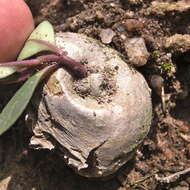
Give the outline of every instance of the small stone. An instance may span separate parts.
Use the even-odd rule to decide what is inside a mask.
[[[127,37],[125,36],[127,35],[121,34],[120,37],[122,40],[126,40]]]
[[[127,53],[129,60],[133,65],[138,67],[143,66],[146,64],[150,54],[149,53],[147,50],[144,39],[140,37],[135,37],[137,38],[132,38],[128,39],[125,43],[125,50]]]
[[[112,29],[108,28],[109,29],[102,29],[100,33],[100,37],[102,42],[105,44],[107,44],[111,43],[111,42],[113,38],[116,34],[115,33]]]
[[[116,30],[121,33],[121,32],[125,32],[125,27],[123,25],[119,25],[114,28],[118,29]]]
[[[127,31],[132,32],[133,31],[142,30],[144,26],[142,22],[136,19],[128,19],[122,24],[126,27]]]
[[[151,86],[159,96],[161,95],[161,91],[163,86],[164,80],[161,76],[157,75],[152,75],[150,79],[150,84]]]

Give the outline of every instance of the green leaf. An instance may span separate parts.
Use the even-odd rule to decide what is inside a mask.
[[[12,74],[16,71],[16,67],[0,67],[0,79],[5,78]]]
[[[31,34],[22,50],[19,55],[17,60],[22,60],[30,57],[40,52],[49,50],[50,49],[46,46],[42,44],[33,41],[29,41],[32,39],[43,40],[48,42],[52,44],[55,44],[55,39],[53,26],[47,21],[43,21],[43,22],[39,24]]]
[[[17,120],[21,115],[25,109],[29,102],[33,94],[35,89],[44,75],[45,74],[49,71],[52,66],[49,66],[40,71],[27,80],[23,85],[15,94],[4,108],[0,115],[0,135],[2,134],[10,128]]]
[[[47,21],[43,21],[43,22],[39,24],[31,34],[27,41],[26,42],[17,59],[17,60],[21,61],[20,60],[26,59],[40,52],[50,50],[52,50],[48,48],[48,46],[32,41],[29,41],[32,39],[43,40],[48,42],[52,44],[55,44],[55,39],[53,26]],[[0,67],[0,79],[7,77],[12,74],[16,72],[17,67]]]

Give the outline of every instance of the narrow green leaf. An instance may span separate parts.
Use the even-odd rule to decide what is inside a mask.
[[[42,51],[46,51],[50,49],[45,45],[32,41],[29,40],[33,39],[46,41],[52,44],[55,44],[55,39],[53,26],[47,21],[43,21],[43,22],[39,24],[31,34],[22,50],[19,55],[17,60],[22,60],[30,57]]]
[[[32,39],[41,40],[46,41],[52,44],[55,44],[55,39],[53,26],[47,21],[43,21],[43,22],[39,24],[31,34],[27,41],[26,42],[17,59],[17,60],[21,61],[20,60],[26,59],[42,51],[43,51],[52,50],[48,48],[48,46],[38,43],[34,41],[29,41]],[[10,75],[11,75],[16,72],[17,67],[0,67],[0,79],[8,77]]]
[[[2,112],[0,114],[0,135],[2,134],[10,128],[17,120],[21,115],[25,109],[29,102],[33,94],[35,89],[40,81],[44,75],[44,74],[48,72],[52,66],[49,66],[40,71],[27,80],[23,85],[15,94],[12,98],[4,108]]]
[[[16,71],[16,67],[0,67],[0,79],[5,78],[12,74]]]

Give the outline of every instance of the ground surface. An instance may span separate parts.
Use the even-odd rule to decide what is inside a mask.
[[[31,150],[28,146],[30,136],[26,128],[24,128],[24,115],[16,124],[14,128],[9,131],[0,138],[0,190],[110,190],[131,190],[135,189],[144,190],[160,190],[165,189],[184,190],[188,190],[190,185],[190,175],[186,174],[175,180],[166,183],[162,183],[154,177],[156,173],[159,177],[167,176],[190,167],[190,95],[189,91],[190,87],[190,59],[188,54],[190,47],[188,43],[190,31],[190,3],[186,1],[165,0],[161,1],[141,0],[75,0],[28,0],[28,3],[31,8],[34,15],[36,24],[40,23],[42,20],[47,19],[55,26],[56,31],[70,31],[84,33],[91,37],[101,40],[100,35],[101,29],[109,28],[113,30],[116,34],[108,45],[117,50],[127,57],[125,46],[126,40],[131,37],[144,37],[150,56],[146,65],[138,69],[145,77],[150,85],[150,78],[154,73],[163,77],[166,96],[166,114],[163,113],[161,99],[153,90],[152,96],[153,106],[153,117],[152,126],[149,134],[142,146],[138,151],[136,157],[119,171],[113,178],[105,180],[86,179],[77,175],[63,163],[60,159],[54,152]],[[13,87],[0,87],[0,95],[1,109],[14,92]],[[167,46],[165,41],[175,34],[187,35],[185,36],[175,37],[174,41]],[[132,29],[128,20],[133,18]],[[14,86],[15,89],[19,86]]]

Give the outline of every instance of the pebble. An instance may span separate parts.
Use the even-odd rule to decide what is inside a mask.
[[[147,62],[150,54],[149,53],[147,50],[144,39],[140,37],[134,37],[136,38],[131,38],[125,41],[125,50],[127,53],[130,63],[137,67],[144,66]]]
[[[109,29],[102,29],[100,32],[100,36],[101,40],[104,44],[108,44],[111,43],[113,38],[116,34],[112,29],[108,28]]]
[[[161,91],[163,86],[164,80],[161,76],[157,75],[152,75],[150,79],[150,84],[151,86],[159,96],[161,95]]]
[[[122,40],[126,40],[127,39],[126,35],[122,34],[121,33],[120,37]]]

